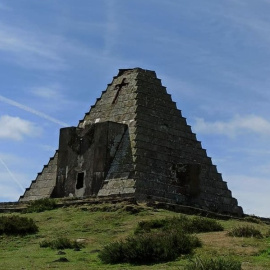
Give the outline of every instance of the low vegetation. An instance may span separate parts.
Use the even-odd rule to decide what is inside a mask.
[[[181,214],[179,217],[168,218],[164,219],[159,219],[148,221],[140,221],[135,231],[135,234],[141,234],[139,233],[149,232],[153,230],[160,230],[167,231],[172,229],[189,233],[196,233],[207,232],[222,231],[224,230],[223,226],[215,220],[206,218],[198,217],[189,218]]]
[[[209,219],[196,216],[180,214],[163,209],[152,208],[140,203],[136,204],[129,201],[117,203],[101,203],[92,205],[87,202],[71,206],[66,206],[49,211],[14,214],[2,213],[0,219],[0,262],[0,270],[15,269],[59,269],[68,270],[85,269],[114,270],[119,269],[142,270],[200,270],[204,269],[211,270],[240,270],[239,265],[245,270],[270,270],[269,254],[270,226],[265,223],[255,223],[250,220],[231,219],[227,220]],[[253,227],[262,234],[263,238],[249,237],[231,237],[227,234],[242,225]],[[23,217],[21,225],[26,226],[29,219],[36,229],[24,230],[20,233],[16,230],[4,230],[4,221]],[[14,220],[12,224],[21,223]],[[83,243],[84,247],[82,249],[79,243]],[[10,233],[10,231],[17,231],[16,233]],[[109,259],[113,261],[118,263],[111,263]]]
[[[122,263],[126,262],[136,264],[142,264],[164,262],[174,260],[181,255],[186,254],[190,254],[194,248],[201,246],[201,243],[197,237],[175,231],[168,232],[152,232],[129,237],[124,241],[115,242],[108,245],[100,252],[99,256],[101,260],[105,263]]]
[[[230,231],[229,231],[228,235],[230,236],[239,237],[254,237],[259,239],[263,238],[263,236],[261,232],[253,226],[247,225],[243,225],[245,226],[239,226],[234,228]]]
[[[218,258],[209,258],[203,259],[197,258],[185,267],[185,270],[241,270],[241,262],[235,260],[235,259],[220,257]]]
[[[55,209],[57,206],[56,201],[53,199],[49,198],[46,198],[42,199],[31,201],[24,212],[26,213],[43,212],[43,211]]]
[[[244,219],[244,221],[258,224],[262,224],[263,223],[258,217],[254,216],[246,216]]]
[[[164,262],[174,260],[180,256],[180,255],[191,254],[196,247],[200,247],[201,243],[197,237],[190,234],[197,233],[215,231],[223,231],[223,228],[216,220],[198,217],[188,218],[182,214],[178,217],[169,218],[163,219],[156,219],[148,221],[140,221],[134,232],[135,236],[129,237],[124,241],[114,242],[106,246],[99,254],[100,259],[105,263],[121,263],[126,262],[136,264],[151,263]]]
[[[20,235],[33,234],[37,232],[38,232],[38,228],[33,219],[16,215],[9,215],[7,216],[1,216],[0,219],[0,235],[4,234],[9,235]]]
[[[63,237],[61,237],[54,240],[44,240],[41,242],[40,243],[40,247],[42,248],[46,248],[48,247],[52,249],[79,249],[83,247],[83,245],[75,241],[71,241],[70,239]]]
[[[267,238],[270,238],[270,229],[268,229],[265,234],[266,239]]]

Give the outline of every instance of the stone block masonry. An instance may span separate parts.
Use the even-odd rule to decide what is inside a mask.
[[[58,151],[57,150],[54,156],[55,157],[50,158],[48,164],[44,166],[42,172],[38,173],[38,174],[35,180],[33,180],[29,188],[27,188],[24,194],[20,197],[19,201],[27,201],[41,199],[51,197],[51,195],[54,189],[56,184],[57,168],[58,155]]]
[[[39,193],[46,197],[59,197],[72,196],[76,197],[95,196],[102,198],[110,196],[132,196],[138,200],[152,200],[163,201],[196,207],[203,209],[227,214],[242,215],[243,211],[231,193],[211,159],[203,148],[180,111],[161,82],[156,76],[155,72],[138,68],[132,69],[122,69],[102,93],[101,96],[80,121],[77,127],[72,127],[61,130],[60,137],[58,155],[54,157],[54,170],[50,173],[44,170],[25,193],[20,200],[30,200],[39,198],[35,194]],[[50,188],[47,185],[50,178]],[[51,188],[54,183],[53,191]]]

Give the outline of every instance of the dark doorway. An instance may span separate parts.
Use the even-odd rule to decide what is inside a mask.
[[[77,174],[77,178],[76,189],[80,189],[83,188],[84,184],[84,172],[81,172]]]

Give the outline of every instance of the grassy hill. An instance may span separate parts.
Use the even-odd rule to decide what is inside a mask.
[[[39,229],[38,233],[22,236],[14,236],[0,235],[0,269],[6,270],[11,269],[100,269],[159,269],[175,269],[179,270],[184,269],[186,265],[197,258],[216,258],[221,256],[225,258],[234,258],[242,263],[242,269],[258,270],[263,269],[270,269],[270,226],[255,219],[245,220],[230,219],[228,220],[217,220],[226,230],[217,232],[199,233],[196,236],[202,241],[202,247],[196,248],[192,255],[183,255],[174,261],[149,265],[113,264],[106,264],[102,263],[98,256],[99,252],[106,245],[112,242],[122,240],[129,236],[133,235],[136,228],[139,222],[157,219],[162,219],[172,217],[178,217],[182,214],[166,210],[148,207],[144,204],[134,204],[124,201],[115,204],[109,203],[98,204],[94,205],[85,203],[77,205],[65,206],[48,211],[37,213],[16,213],[15,215],[31,218],[35,221]],[[49,242],[60,237],[64,237],[78,242],[83,243],[84,247],[79,250],[69,249],[60,250],[48,248],[41,248],[40,243],[45,240]],[[261,232],[264,237],[260,239],[253,237],[249,238],[228,236],[228,232],[234,228],[247,225],[253,226]],[[5,213],[0,216],[9,216],[14,214]]]

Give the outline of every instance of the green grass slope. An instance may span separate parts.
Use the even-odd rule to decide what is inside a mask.
[[[38,233],[22,236],[0,235],[0,269],[6,270],[11,269],[79,269],[145,269],[174,269],[181,270],[193,260],[194,262],[206,259],[225,258],[231,258],[240,261],[244,270],[250,269],[257,270],[270,269],[270,226],[263,223],[256,223],[252,220],[241,221],[233,219],[225,221],[221,220],[217,221],[226,229],[224,231],[201,233],[195,234],[202,241],[202,247],[196,248],[193,254],[181,256],[174,261],[163,263],[143,265],[119,264],[103,264],[98,255],[104,246],[116,241],[123,240],[133,235],[139,222],[180,216],[180,214],[160,209],[154,209],[142,204],[136,205],[122,202],[117,204],[81,205],[64,207],[38,213],[14,214],[22,217],[32,218],[35,222],[39,229]],[[85,247],[79,248],[67,248],[62,250],[40,247],[40,243],[54,241],[59,238],[69,238],[73,244],[74,240]],[[244,227],[248,224],[261,232],[264,238],[248,237],[234,237],[227,234],[235,228]],[[0,214],[0,216],[9,216],[13,214]]]

